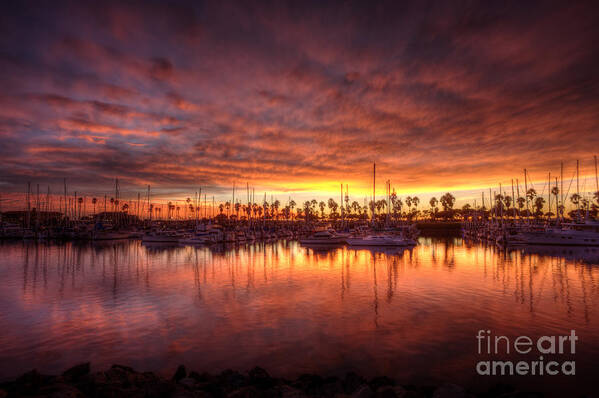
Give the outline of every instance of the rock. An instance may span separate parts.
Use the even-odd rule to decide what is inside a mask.
[[[303,374],[293,383],[293,387],[297,388],[309,395],[321,395],[322,391],[323,383],[323,379],[321,376],[312,374]]]
[[[78,381],[82,377],[90,373],[90,364],[89,362],[83,363],[72,367],[61,374],[66,381]]]
[[[404,388],[400,386],[395,386],[387,385],[378,388],[375,394],[375,397],[380,398],[408,398],[409,396],[408,391],[404,389]]]
[[[447,383],[442,385],[434,390],[432,397],[435,398],[463,398],[470,397],[462,387],[454,384]]]
[[[128,366],[121,365],[117,364],[113,364],[111,367],[111,369],[118,369],[123,371],[126,372],[134,373],[135,372],[134,369]]]
[[[377,391],[380,387],[387,386],[393,386],[396,384],[395,380],[385,376],[381,376],[371,379],[368,383],[368,384],[372,389],[373,391]]]
[[[17,378],[16,383],[24,385],[29,385],[36,386],[41,384],[43,380],[43,376],[35,369],[34,369],[30,371]]]
[[[278,395],[283,398],[301,398],[306,397],[306,395],[302,393],[302,391],[285,384],[283,384],[277,388],[279,394]]]
[[[543,398],[544,394],[537,392],[536,392],[515,391],[512,392],[504,395],[499,396],[502,398]]]
[[[52,385],[46,386],[39,390],[39,395],[54,398],[81,398],[86,397],[81,391],[74,387],[74,386],[62,383],[57,383]]]
[[[268,388],[274,386],[276,381],[269,375],[267,371],[260,367],[256,367],[248,372],[249,379],[249,383],[253,385],[263,389]]]
[[[201,391],[205,392],[211,396],[219,397],[225,395],[224,391],[218,384],[210,382],[198,382],[195,386],[196,391]],[[227,390],[230,391],[230,389]]]
[[[346,374],[343,384],[344,386],[345,392],[350,394],[357,390],[357,388],[366,383],[366,380],[360,376],[353,372],[350,372]]]
[[[198,373],[194,371],[191,371],[187,376],[194,379],[198,382],[204,382],[211,381],[215,378],[209,374],[205,372],[201,374]]]
[[[179,365],[175,373],[172,378],[172,380],[177,382],[187,376],[187,372],[185,366],[183,365]]]
[[[247,378],[238,372],[229,369],[224,371],[219,375],[217,379],[219,384],[223,390],[227,392],[231,392],[247,385]]]
[[[356,391],[350,396],[353,398],[370,398],[374,396],[374,392],[372,390],[368,385],[365,384],[357,388]]]
[[[230,392],[227,396],[227,398],[256,398],[261,397],[263,396],[257,388],[253,386],[247,386]]]
[[[178,381],[179,383],[180,384],[189,389],[193,389],[196,384],[196,380],[190,377],[187,377],[183,378]]]
[[[342,381],[336,377],[330,377],[323,380],[322,391],[324,396],[334,396],[345,393],[344,386]]]

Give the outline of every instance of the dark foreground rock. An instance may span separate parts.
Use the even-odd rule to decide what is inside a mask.
[[[181,364],[171,378],[164,378],[150,372],[137,372],[129,366],[113,365],[109,370],[92,373],[89,362],[75,366],[56,376],[43,375],[34,370],[28,372],[14,380],[0,384],[0,398],[17,397],[42,397],[65,398],[94,397],[131,397],[135,398],[170,397],[184,398],[189,397],[222,397],[231,398],[280,397],[289,398],[312,397],[385,398],[453,398],[480,397],[492,398],[529,397],[542,397],[541,394],[516,391],[511,387],[502,385],[483,393],[473,394],[460,386],[453,384],[447,384],[431,387],[400,386],[395,380],[383,376],[368,380],[354,373],[348,373],[344,378],[328,377],[312,374],[304,374],[293,380],[272,377],[266,370],[257,367],[245,373],[229,370],[216,374],[190,372]]]

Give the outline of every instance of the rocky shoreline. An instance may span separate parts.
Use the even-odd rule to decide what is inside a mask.
[[[451,384],[429,387],[403,386],[388,377],[378,377],[368,380],[354,373],[349,373],[343,378],[321,376],[313,374],[304,374],[293,380],[271,377],[266,370],[257,367],[245,373],[228,370],[215,374],[189,372],[183,365],[179,366],[172,378],[161,377],[151,372],[138,372],[130,367],[115,364],[109,370],[92,373],[88,362],[70,368],[58,376],[43,375],[33,370],[12,381],[0,383],[0,398],[17,397],[43,397],[66,398],[93,397],[175,397],[179,398],[196,397],[221,397],[234,398],[275,397],[297,398],[304,397],[399,398],[414,398],[503,397],[542,397],[542,394],[517,391],[512,387],[504,385],[498,386],[484,393],[473,394],[458,385]]]

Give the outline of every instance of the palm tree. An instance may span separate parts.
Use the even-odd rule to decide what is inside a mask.
[[[353,201],[350,206],[352,210],[356,213],[357,217],[360,213],[361,207],[359,203],[357,201]]]
[[[518,205],[520,211],[522,211],[525,205],[526,201],[526,199],[522,197],[518,197],[516,200],[516,202]]]
[[[429,204],[431,209],[430,214],[431,214],[431,218],[434,218],[434,216],[436,213],[436,207],[438,203],[438,199],[435,197],[433,197],[429,200]]]
[[[412,197],[408,196],[407,196],[405,200],[405,202],[408,207],[408,213],[411,213],[412,199]]]
[[[236,202],[234,206],[237,218],[239,219],[239,213],[241,206],[242,205],[238,202]]]
[[[79,217],[77,218],[81,218],[81,208],[83,203],[83,199],[84,198],[80,197],[76,200],[78,201],[79,209]]]
[[[536,197],[534,202],[535,214],[537,217],[541,215],[542,215],[542,211],[545,201],[546,200],[542,197]]]
[[[495,207],[494,212],[496,216],[503,213],[503,203],[504,199],[503,195],[500,194],[496,194],[494,199],[495,201]]]
[[[292,215],[293,213],[293,211],[296,206],[296,202],[294,200],[290,200],[289,204],[291,211]]]
[[[320,201],[319,203],[319,207],[321,212],[321,218],[324,219],[324,210],[326,205],[324,201]]]
[[[418,219],[418,210],[417,210],[420,200],[417,196],[415,196],[412,198],[412,202],[415,208],[416,212],[416,219]]]
[[[318,202],[314,199],[313,199],[310,201],[310,205],[312,209],[312,211],[315,211],[317,206],[318,206]]]
[[[333,198],[329,198],[327,204],[329,208],[331,214],[335,214],[337,213],[338,205],[334,199]]]
[[[189,197],[187,197],[186,200],[185,200],[188,206],[185,206],[185,218],[188,219],[188,214],[187,214],[189,206],[189,205],[191,202],[191,198]]]
[[[513,201],[511,196],[507,195],[505,195],[504,198],[504,202],[507,209],[509,209],[511,206]]]
[[[304,211],[304,213],[306,221],[308,221],[308,219],[311,214],[311,202],[309,201],[305,201],[303,205]]]
[[[97,198],[93,197],[95,198],[92,198],[93,210],[94,216],[96,212],[96,208]]]
[[[290,215],[290,206],[285,206],[282,211],[283,215],[284,216],[286,220],[288,220]]]
[[[588,199],[584,198],[581,201],[582,208],[588,211],[589,209],[589,205],[590,203]]]
[[[280,202],[279,200],[275,200],[273,204],[274,214],[277,219],[278,217],[278,210],[280,206]]]
[[[455,202],[455,197],[450,193],[445,193],[440,199],[440,201],[444,209],[444,211],[447,211],[452,210]]]
[[[529,202],[532,203],[534,199],[537,195],[536,191],[534,188],[530,188],[526,193],[527,203],[527,210],[528,208],[528,204]]]
[[[575,193],[571,195],[570,199],[571,203],[577,207],[577,210],[579,210],[580,205],[582,202],[582,196],[577,193]],[[577,214],[577,218],[579,215],[580,214]]]
[[[431,209],[433,209],[437,206],[438,202],[438,199],[436,197],[432,197],[429,201],[429,206],[430,204]]]
[[[551,194],[555,196],[556,210],[558,207],[558,196],[560,192],[559,188],[556,186],[554,186],[551,190]],[[559,214],[556,214],[556,218],[558,215]],[[551,211],[551,209],[548,210]],[[558,211],[557,209],[556,211]]]

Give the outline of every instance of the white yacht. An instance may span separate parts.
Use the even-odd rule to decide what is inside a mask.
[[[142,238],[142,243],[178,243],[182,236],[182,235],[176,232],[170,231],[153,231],[145,234]]]
[[[334,231],[330,229],[326,229],[328,230],[317,231],[310,237],[299,240],[300,244],[305,245],[330,244],[341,244],[345,243],[347,238],[345,236],[339,235]]]
[[[184,245],[204,245],[214,243],[210,235],[208,234],[195,234],[197,235],[193,235],[185,236],[178,240],[178,243]]]
[[[370,236],[349,238],[345,239],[350,246],[412,246],[418,244],[412,239],[386,235],[368,235]]]
[[[538,229],[523,230],[513,234],[508,234],[505,238],[507,245],[546,245],[569,246],[599,246],[599,222],[593,221],[588,221],[584,223],[565,223],[560,227],[536,228]]]

